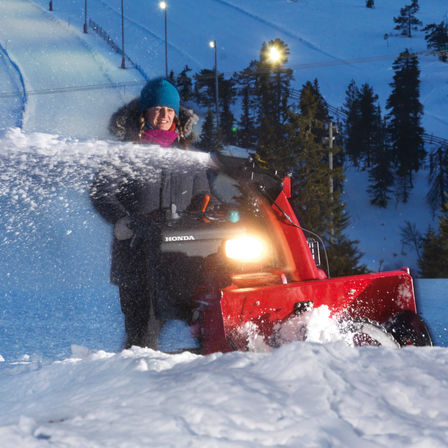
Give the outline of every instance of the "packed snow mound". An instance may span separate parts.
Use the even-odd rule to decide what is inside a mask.
[[[446,378],[448,350],[440,348],[385,349],[381,348],[348,348],[342,342],[324,345],[304,342],[284,346],[270,353],[235,353],[200,356],[187,353],[169,355],[135,347],[116,354],[74,347],[72,358],[47,364],[32,359],[12,364],[1,363],[0,388],[0,435],[3,448],[48,446],[81,447],[224,447],[297,446],[318,447],[445,447],[448,416]]]

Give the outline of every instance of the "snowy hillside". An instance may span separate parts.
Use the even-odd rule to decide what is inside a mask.
[[[145,78],[164,74],[164,19],[156,1],[124,0],[126,71],[120,68],[121,58],[90,25],[87,34],[83,34],[84,0],[53,0],[54,12],[48,12],[48,0],[2,0],[0,10],[0,299],[0,443],[2,447],[214,447],[304,446],[309,447],[448,447],[447,387],[448,352],[442,347],[418,349],[348,348],[325,331],[332,323],[317,319],[312,342],[291,344],[269,353],[238,353],[198,356],[190,354],[170,355],[143,349],[122,350],[123,324],[116,288],[109,284],[110,228],[96,215],[88,201],[87,190],[99,161],[129,148],[110,141],[106,123],[112,111],[139,93]],[[195,71],[213,66],[213,55],[207,42],[217,40],[219,70],[229,76],[257,57],[262,43],[280,36],[292,50],[288,64],[294,71],[297,90],[307,80],[318,78],[323,95],[332,106],[341,107],[349,80],[372,84],[383,105],[389,95],[393,60],[405,47],[421,53],[427,48],[420,32],[412,40],[394,35],[393,18],[405,2],[375,0],[376,9],[366,9],[363,0],[206,0],[170,0],[168,12],[168,67],[178,73],[187,63]],[[369,208],[363,173],[349,172],[345,196],[352,218],[350,237],[358,239],[370,269],[389,269],[404,265],[415,267],[415,256],[399,242],[400,226],[408,219],[424,231],[433,218],[424,201],[426,179],[422,173],[408,205],[393,205],[386,211]],[[430,55],[420,55],[425,132],[448,139],[446,66]],[[439,345],[448,346],[446,280],[416,280],[419,309]],[[117,43],[121,45],[120,0],[89,0],[88,17]],[[425,24],[442,21],[448,12],[446,0],[421,1],[420,18]]]
[[[294,70],[295,88],[300,89],[304,82],[317,78],[325,99],[334,107],[342,107],[347,86],[353,78],[359,85],[366,82],[372,85],[384,108],[393,74],[391,66],[398,54],[406,48],[420,53],[422,92],[421,97],[425,111],[423,124],[427,134],[448,138],[446,65],[427,53],[423,33],[418,31],[412,39],[400,37],[394,29],[393,17],[399,13],[399,5],[385,0],[376,0],[374,9],[367,9],[360,0],[323,0],[317,3],[305,0],[248,0],[243,3],[233,0],[212,0],[202,3],[199,11],[195,0],[173,1],[168,6],[168,68],[178,74],[187,64],[195,71],[213,67],[213,54],[208,45],[209,40],[216,39],[218,48],[218,69],[227,76],[246,67],[252,59],[256,59],[263,42],[279,37],[290,46],[289,66]],[[36,131],[76,137],[108,137],[106,126],[108,117],[118,106],[138,94],[145,78],[163,74],[165,66],[163,13],[156,2],[136,1],[124,3],[124,32],[127,70],[120,69],[121,58],[104,39],[105,34],[121,47],[121,8],[118,0],[104,0],[88,3],[87,18],[88,34],[81,33],[85,19],[84,2],[77,0],[54,2],[54,11],[49,13],[47,0],[4,0],[1,13],[4,23],[0,30],[0,44],[3,48],[2,92],[8,92],[6,107],[0,111],[0,128],[23,124],[24,131]],[[421,172],[407,206],[391,204],[387,211],[370,208],[365,188],[359,190],[358,185],[367,185],[365,176],[354,172],[348,177],[345,198],[351,217],[350,237],[360,241],[359,249],[366,254],[362,261],[372,270],[408,265],[416,272],[416,252],[409,248],[403,249],[400,240],[400,228],[408,221],[415,224],[422,233],[435,221],[424,199],[428,186],[425,172]],[[424,24],[441,22],[448,12],[445,0],[422,2],[418,16]],[[23,32],[23,15],[16,12],[25,7],[29,34]],[[18,96],[8,95],[15,88]]]
[[[262,43],[278,37],[286,42],[290,49],[288,66],[293,69],[298,89],[307,81],[317,78],[324,96],[331,106],[340,107],[343,103],[347,86],[353,78],[358,84],[366,82],[372,85],[384,105],[389,94],[392,77],[391,63],[405,47],[413,51],[427,53],[423,32],[417,32],[412,39],[398,36],[393,19],[403,5],[385,0],[376,0],[374,9],[365,8],[363,0],[322,0],[315,2],[308,0],[289,1],[285,0],[210,0],[202,3],[199,10],[196,0],[172,0],[168,7],[168,68],[178,74],[187,64],[196,72],[203,68],[213,68],[213,53],[208,45],[209,40],[217,40],[219,70],[228,76],[248,66],[251,60],[258,58]],[[165,74],[163,13],[158,7],[158,2],[134,1],[124,3],[125,52],[149,76]],[[425,106],[424,127],[428,133],[448,137],[448,123],[445,104],[448,94],[445,72],[446,66],[433,56],[422,54],[420,61],[422,72],[422,101]],[[121,47],[120,2],[116,0],[102,0],[88,5],[88,18],[102,27]],[[65,2],[54,2],[54,14],[81,30],[84,19],[83,1],[69,0]],[[445,0],[421,1],[418,17],[424,24],[439,23],[447,17],[448,9]],[[36,0],[43,8],[47,8],[48,0]]]

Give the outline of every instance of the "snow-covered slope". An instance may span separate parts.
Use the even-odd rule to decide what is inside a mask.
[[[108,47],[99,40],[95,44],[96,48],[74,27],[50,13],[41,6],[27,0],[4,0],[1,5],[0,22],[0,43],[2,58],[2,79],[7,80],[5,73],[9,75],[9,82],[0,85],[0,92],[5,101],[2,105],[2,115],[5,121],[0,121],[0,129],[10,126],[21,126],[24,130],[51,133],[66,136],[108,138],[107,125],[110,113],[121,105],[126,98],[124,88],[113,88],[118,85],[141,82],[141,76],[134,70],[121,70],[117,62],[118,56],[110,58]]]
[[[164,73],[163,16],[155,1],[125,1],[126,52],[140,69],[120,69],[121,58],[91,29],[83,35],[84,1],[78,0],[53,1],[54,13],[48,12],[48,0],[2,0],[0,10],[0,129],[23,125],[23,130],[9,130],[0,138],[0,279],[0,438],[2,448],[59,446],[76,447],[253,447],[268,446],[445,447],[448,436],[446,404],[447,349],[443,348],[392,350],[381,348],[352,349],[336,343],[325,345],[310,343],[292,344],[270,353],[236,353],[203,357],[189,354],[171,355],[140,349],[120,352],[123,329],[116,288],[108,284],[110,230],[91,209],[85,193],[99,153],[103,157],[118,147],[98,139],[108,138],[106,123],[114,108],[138,93],[146,75],[155,76]],[[316,76],[329,103],[340,107],[348,81],[371,82],[384,105],[392,75],[391,64],[401,49],[425,50],[422,34],[410,40],[393,35],[393,18],[402,6],[386,0],[375,0],[376,8],[368,11],[361,0],[244,0],[206,0],[171,0],[168,11],[169,65],[176,72],[188,64],[196,71],[214,64],[208,41],[217,39],[220,70],[228,75],[247,66],[257,55],[263,41],[280,37],[291,47],[290,66],[294,69],[297,87]],[[408,206],[372,214],[359,186],[366,180],[350,172],[346,198],[353,216],[351,236],[359,239],[371,269],[408,264],[409,255],[402,255],[397,230],[405,217],[423,226],[432,220],[417,191]],[[445,67],[432,56],[421,57],[426,131],[447,138]],[[439,341],[446,340],[445,281],[418,280],[419,307]],[[120,44],[120,0],[88,1],[88,16]],[[446,0],[422,2],[420,16],[425,23],[442,21],[447,11]],[[71,343],[89,347],[73,347],[73,357],[69,353]],[[315,340],[326,340],[325,334],[317,334]]]
[[[398,15],[402,5],[385,0],[376,0],[374,9],[367,9],[364,2],[357,0],[322,0],[315,2],[308,0],[289,1],[285,0],[210,0],[202,3],[199,8],[196,0],[172,0],[168,6],[168,68],[178,74],[187,64],[196,72],[203,68],[213,68],[213,53],[207,43],[216,39],[218,46],[218,69],[229,77],[234,72],[245,68],[251,60],[258,58],[262,43],[279,37],[287,43],[290,49],[288,66],[294,70],[297,89],[306,81],[318,78],[324,98],[332,105],[338,107],[344,103],[345,90],[352,79],[359,83],[370,82],[384,106],[389,93],[393,72],[390,67],[398,54],[406,48],[416,52],[427,52],[423,32],[416,32],[412,39],[401,37],[394,29],[393,17]],[[134,1],[124,3],[125,52],[150,76],[165,74],[164,45],[164,17],[156,2]],[[448,87],[445,74],[446,64],[440,63],[435,56],[422,55],[420,61],[422,72],[422,101],[425,106],[424,126],[428,133],[448,137],[448,126],[445,104],[448,96]],[[88,17],[103,28],[121,48],[120,3],[116,0],[102,0],[88,4]],[[429,2],[421,2],[418,17],[424,24],[439,23],[447,17],[448,9],[445,0],[433,0]],[[84,3],[73,0],[54,5],[54,14],[64,18],[80,30],[84,21]],[[34,0],[47,9],[48,0]]]
[[[212,0],[202,3],[199,9],[195,0],[171,1],[168,7],[168,67],[176,73],[188,65],[196,71],[213,65],[213,55],[208,45],[210,38],[218,41],[218,67],[227,76],[247,66],[251,60],[256,58],[263,42],[280,36],[290,47],[289,66],[293,68],[297,90],[307,80],[318,78],[323,95],[331,105],[339,107],[344,103],[345,89],[353,78],[359,85],[367,81],[373,86],[384,108],[393,74],[391,66],[398,54],[406,48],[423,53],[420,57],[422,88],[421,98],[425,108],[424,123],[427,134],[448,137],[446,65],[427,53],[423,33],[418,31],[412,39],[400,37],[394,29],[393,17],[399,13],[399,6],[384,0],[376,0],[374,9],[369,9],[357,0],[322,1],[248,0],[243,3],[232,0]],[[40,131],[75,137],[107,137],[107,119],[118,105],[138,94],[146,76],[158,76],[164,73],[164,16],[157,4],[144,1],[124,2],[124,29],[127,70],[120,69],[121,55],[116,53],[91,26],[100,27],[120,48],[121,44],[121,3],[115,0],[88,1],[88,34],[81,33],[85,19],[84,3],[75,0],[54,3],[54,11],[49,13],[47,0],[4,0],[1,11],[0,44],[3,48],[2,92],[16,92],[18,96],[8,96],[7,107],[2,109],[0,128],[22,123],[25,131]],[[349,236],[359,240],[359,248],[365,255],[362,261],[372,270],[408,265],[417,273],[417,254],[410,248],[401,248],[400,231],[407,221],[414,223],[423,234],[436,221],[424,199],[428,186],[425,171],[420,175],[408,205],[391,203],[387,211],[371,208],[365,189],[367,185],[365,174],[352,173],[347,178],[345,200],[352,218]],[[439,23],[448,14],[446,2],[442,0],[422,3],[418,16],[425,23]],[[31,35],[21,31],[24,25]],[[138,64],[138,71],[133,68],[133,62]]]
[[[350,349],[338,344],[319,345],[295,343],[268,354],[246,353],[219,354],[202,357],[190,354],[168,355],[146,349],[135,349],[118,353],[90,352],[74,346],[73,358],[45,365],[29,359],[0,370],[0,437],[4,448],[22,448],[60,446],[77,448],[128,447],[292,447],[341,447],[377,448],[404,447],[439,448],[446,447],[448,421],[446,375],[448,364],[448,351],[439,348],[391,350],[370,348]]]

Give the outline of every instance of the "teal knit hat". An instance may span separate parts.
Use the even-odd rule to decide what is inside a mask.
[[[143,111],[153,107],[169,107],[175,110],[177,116],[179,116],[179,111],[180,97],[176,88],[167,80],[159,78],[149,81],[141,91],[140,100],[140,110]]]

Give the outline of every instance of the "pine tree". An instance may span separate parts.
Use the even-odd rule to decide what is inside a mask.
[[[428,231],[425,237],[424,241],[422,257],[418,261],[421,277],[428,278],[448,278],[448,211],[446,211],[439,217],[439,231],[438,235],[431,227]],[[447,210],[448,206],[444,208]]]
[[[378,109],[378,96],[374,94],[373,89],[369,84],[364,83],[359,90],[355,82],[351,81],[346,91],[346,100],[344,106],[346,115],[345,126],[345,149],[355,166],[368,169],[371,165],[377,145],[377,136],[379,131],[378,127],[382,121],[377,117]]]
[[[422,256],[418,261],[420,277],[427,278],[444,278],[448,277],[448,269],[444,270],[443,255],[441,254],[442,240],[439,234],[438,236],[431,227],[426,234],[424,240]],[[448,251],[444,256],[448,258]],[[445,258],[445,263],[447,263],[447,258]]]
[[[215,75],[213,70],[203,69],[198,73],[194,75],[195,82],[194,87],[194,95],[198,104],[206,108],[212,108],[215,106],[216,102]],[[218,77],[218,86],[220,81],[222,82],[223,75],[221,73]]]
[[[421,258],[424,239],[421,234],[417,228],[416,224],[409,221],[405,221],[405,225],[400,228],[401,234],[401,240],[403,247],[406,246],[414,249],[419,259]]]
[[[357,240],[349,240],[343,233],[338,230],[333,243],[328,248],[328,257],[331,271],[330,272],[331,276],[335,277],[349,275],[356,275],[365,273],[368,271],[366,265],[359,263],[363,255],[356,246],[360,242]],[[348,226],[348,221],[344,228]]]
[[[368,192],[371,204],[376,206],[385,208],[391,198],[392,191],[392,187],[394,183],[394,175],[392,165],[392,155],[386,139],[386,124],[381,118],[381,112],[379,104],[377,107],[377,118],[378,122],[376,130],[377,131],[373,138],[374,146],[373,155],[369,172],[369,183]]]
[[[234,74],[234,78],[237,88],[237,93],[241,100],[241,108],[242,112],[238,123],[237,144],[248,149],[256,149],[258,141],[257,122],[257,105],[256,84],[258,64],[255,60],[250,63],[248,67],[240,72]]]
[[[445,211],[446,203],[448,196],[448,148],[442,146],[431,152],[429,159],[429,173],[430,189],[427,195],[428,202],[434,211],[435,210],[440,209]]]
[[[407,202],[409,191],[413,186],[413,180],[412,173],[418,171],[427,154],[424,148],[423,137],[424,130],[421,126],[421,119],[423,111],[423,107],[419,100],[420,92],[420,86],[418,60],[416,56],[410,54],[407,49],[394,61],[393,68],[395,72],[391,86],[393,90],[387,101],[386,107],[390,110],[387,116],[388,124],[388,132],[393,153],[394,163],[399,179],[400,187],[399,196],[403,202]]]
[[[333,208],[329,190],[329,183],[330,175],[337,177],[341,175],[340,169],[335,173],[330,173],[328,165],[328,148],[324,142],[325,130],[326,116],[319,120],[318,116],[322,100],[315,84],[308,82],[301,88],[298,112],[291,114],[288,129],[288,139],[289,153],[295,155],[295,166],[293,172],[294,188],[295,194],[293,201],[302,225],[329,239],[332,225],[331,217]]]
[[[187,75],[192,69],[186,64],[184,68],[176,78],[175,84],[179,91],[180,96],[185,103],[193,98],[193,83],[192,79]]]
[[[379,131],[378,127],[381,122],[381,118],[377,116],[378,110],[377,104],[378,100],[378,95],[374,94],[373,89],[369,84],[366,83],[361,86],[359,101],[360,115],[360,127],[362,131],[362,138],[361,142],[364,165],[369,168],[371,164],[378,142],[376,141],[377,135]]]
[[[341,186],[343,182],[343,173],[341,167],[337,167],[331,171],[328,164],[328,143],[323,142],[327,132],[325,125],[329,120],[328,107],[319,90],[317,79],[313,83],[307,82],[302,88],[297,112],[290,111],[290,116],[288,126],[288,142],[290,157],[295,156],[295,166],[293,170],[293,178],[295,195],[292,200],[294,208],[297,210],[302,226],[320,234],[327,243],[331,271],[331,275],[339,275],[365,272],[365,266],[359,266],[360,254],[355,247],[357,242],[348,240],[344,234],[349,221],[344,205],[341,200]],[[333,193],[330,193],[329,182],[330,176],[333,177],[335,187]],[[334,146],[333,151],[337,152],[338,148]]]
[[[360,166],[361,156],[361,150],[362,130],[360,127],[361,115],[360,108],[360,92],[354,80],[352,80],[349,85],[346,91],[346,97],[343,109],[345,113],[346,117],[344,126],[345,130],[345,151],[355,166],[356,167]]]
[[[224,144],[234,144],[236,139],[233,129],[235,119],[231,109],[231,105],[234,104],[236,91],[235,86],[235,81],[232,79],[222,79],[221,83],[219,86],[220,118],[220,131],[222,135],[222,140]]]
[[[289,47],[278,38],[262,45],[259,61],[252,61],[248,68],[234,75],[238,88],[238,93],[241,99],[242,112],[238,125],[238,143],[245,147],[256,149],[261,159],[268,163],[273,169],[284,170],[288,165],[288,161],[283,160],[285,153],[286,125],[289,113],[290,84],[292,80],[292,70],[284,66],[288,62]],[[279,56],[275,62],[270,56],[274,53]]]
[[[235,137],[233,131],[234,117],[230,106],[234,104],[236,91],[235,86],[235,81],[232,79],[225,79],[223,74],[218,74],[218,97],[219,119],[218,128],[216,132],[217,138],[221,139],[220,146],[223,144],[231,144],[235,143]],[[195,82],[194,91],[197,102],[202,106],[210,109],[216,109],[216,79],[214,71],[204,69],[194,76]]]
[[[400,16],[392,18],[396,24],[394,29],[402,32],[399,34],[412,38],[412,31],[416,31],[422,23],[415,15],[419,9],[418,0],[412,0],[410,5],[406,5],[406,6],[400,9]]]
[[[257,68],[257,75],[256,79],[257,109],[258,146],[257,151],[261,158],[267,162],[273,169],[284,169],[286,163],[283,158],[286,135],[285,125],[289,116],[289,106],[290,84],[292,80],[292,70],[284,67],[288,60],[289,48],[281,39],[276,39],[267,43],[263,43]],[[269,51],[276,51],[280,56],[276,63],[269,59]]]
[[[439,25],[433,24],[428,25],[422,30],[426,32],[425,39],[427,42],[427,47],[433,49],[438,52],[438,56],[441,61],[447,62],[448,58],[448,21],[442,21]]]
[[[197,143],[197,147],[207,152],[218,151],[222,149],[221,140],[219,133],[217,129],[215,119],[215,112],[209,109],[206,115],[206,117],[202,125],[201,132],[199,139]]]

